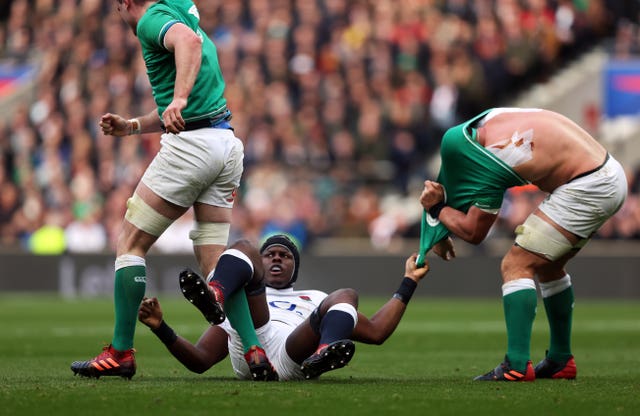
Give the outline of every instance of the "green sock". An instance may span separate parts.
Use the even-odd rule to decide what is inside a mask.
[[[115,323],[114,334],[112,342],[113,348],[119,351],[123,351],[132,348],[139,306],[145,293],[146,287],[146,270],[145,266],[139,265],[119,268],[115,273],[114,295],[115,317]]]
[[[508,343],[508,347],[507,356],[511,364],[511,368],[518,371],[525,371],[528,362],[530,358],[530,345],[532,328],[536,313],[537,301],[537,293],[535,289],[522,289],[509,294],[503,297],[503,305],[507,331]]]
[[[234,329],[237,331],[242,342],[245,354],[254,345],[262,347],[257,337],[249,307],[247,297],[244,289],[240,289],[229,296],[229,298],[225,299],[224,308],[226,315]]]
[[[574,303],[574,294],[572,286],[568,286],[565,290],[543,299],[544,304],[550,328],[550,345],[547,357],[554,361],[563,362],[571,357],[571,344],[572,315]]]

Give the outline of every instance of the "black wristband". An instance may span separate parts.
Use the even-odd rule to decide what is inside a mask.
[[[405,276],[398,289],[392,297],[402,301],[406,306],[411,298],[417,286],[417,282]]]
[[[152,329],[152,332],[167,346],[172,345],[177,339],[177,335],[172,328],[168,326],[164,320],[163,320],[160,325],[157,329]]]
[[[435,219],[439,219],[438,218],[442,209],[446,206],[444,202],[441,201],[429,208],[428,212],[431,217]]]

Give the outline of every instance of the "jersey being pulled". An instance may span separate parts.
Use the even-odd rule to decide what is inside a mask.
[[[200,17],[197,8],[191,0],[160,0],[149,7],[138,23],[136,30],[141,46],[142,52],[153,94],[160,117],[173,98],[176,75],[175,55],[164,47],[164,38],[168,30],[176,23],[182,23],[194,31],[202,39],[202,57],[200,70],[188,99],[187,107],[182,111],[182,116],[186,122],[207,118],[213,118],[227,111],[226,102],[224,95],[225,84],[219,64],[215,45],[199,26]]]
[[[508,188],[530,183],[519,175],[508,165],[477,142],[477,131],[473,126],[493,109],[490,109],[465,122],[451,128],[443,135],[440,152],[441,156],[441,165],[437,181],[445,188],[445,201],[446,205],[466,213],[472,205],[488,210],[496,210],[501,207],[505,192]],[[440,221],[431,217],[428,212],[423,211],[421,227],[420,247],[416,263],[421,267],[424,263],[426,253],[437,243],[448,236],[450,232]]]

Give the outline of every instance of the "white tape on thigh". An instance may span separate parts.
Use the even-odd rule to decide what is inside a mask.
[[[573,247],[568,239],[553,226],[532,213],[525,221],[524,224],[518,226],[515,231],[517,235],[515,242],[521,247],[529,251],[539,254],[552,261],[556,260],[573,249]]]
[[[127,210],[125,214],[125,219],[141,230],[158,237],[171,225],[173,221],[159,213],[153,208],[147,204],[144,200],[134,193],[132,197],[127,200]]]
[[[227,245],[230,231],[230,223],[199,222],[196,223],[196,228],[190,231],[189,236],[193,241],[193,245],[207,245],[211,244],[220,245]]]

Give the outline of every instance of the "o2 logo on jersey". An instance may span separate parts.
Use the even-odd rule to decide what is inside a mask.
[[[298,315],[303,316],[302,312],[298,311],[300,310],[295,310],[297,309],[297,305],[293,303],[286,301],[272,301],[267,303],[270,305],[268,306],[278,309],[292,312]]]

